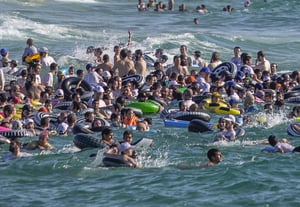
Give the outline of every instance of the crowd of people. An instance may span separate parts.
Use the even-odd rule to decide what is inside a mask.
[[[147,3],[142,0],[138,0],[138,2],[137,7],[138,11],[146,11],[151,10],[159,12],[168,11],[166,10],[173,11],[175,8],[175,0],[168,0],[167,4],[162,1],[150,0]],[[208,12],[206,5],[202,4],[201,5],[197,5],[193,10],[196,12],[204,14]],[[178,6],[178,11],[183,12],[189,11],[189,9],[185,6],[187,5],[183,3]],[[231,12],[235,9],[230,5],[227,5],[227,6],[223,8],[223,11],[227,12]],[[246,8],[250,6],[252,2],[250,1],[252,0],[245,0],[243,4],[244,8]]]
[[[36,48],[33,39],[28,39],[26,47],[22,56],[22,68],[16,60],[10,60],[8,48],[1,48],[1,65],[9,70],[0,69],[0,79],[1,91],[0,95],[1,119],[0,126],[10,129],[26,129],[39,136],[38,141],[24,145],[24,149],[38,149],[42,150],[54,148],[48,143],[50,135],[67,135],[71,133],[79,115],[83,115],[86,122],[91,123],[93,127],[101,127],[101,123],[97,117],[109,120],[112,126],[125,128],[132,126],[141,131],[149,131],[153,121],[149,118],[143,118],[134,113],[133,109],[127,109],[126,105],[133,100],[144,102],[148,100],[156,100],[160,105],[160,111],[176,102],[180,111],[206,111],[202,103],[198,104],[191,100],[193,96],[212,96],[212,102],[222,100],[228,107],[240,110],[241,114],[238,118],[232,115],[225,117],[219,122],[220,135],[216,140],[232,141],[236,139],[234,128],[236,124],[243,125],[252,121],[247,114],[263,111],[269,114],[283,110],[285,105],[284,95],[300,83],[300,73],[296,70],[291,73],[277,74],[277,64],[269,61],[265,52],[260,50],[254,58],[237,46],[233,48],[233,58],[224,62],[232,62],[237,68],[236,77],[224,70],[218,77],[214,76],[213,72],[222,62],[221,52],[212,52],[210,61],[204,60],[201,56],[201,51],[196,50],[191,57],[187,45],[181,45],[178,49],[178,54],[173,56],[173,64],[167,64],[168,57],[162,47],[155,50],[154,69],[150,71],[145,60],[143,51],[139,49],[132,51],[126,47],[118,45],[113,48],[114,54],[113,58],[103,52],[102,48],[88,47],[86,53],[94,60],[86,65],[85,70],[72,65],[65,71],[60,70],[54,58],[49,55],[49,51],[46,47]],[[42,119],[37,130],[31,116],[34,110],[51,114],[57,105],[67,101],[71,102],[66,111],[61,111],[55,125],[55,133],[50,126],[50,120],[46,116]],[[81,80],[71,94],[66,95],[62,87],[62,81],[70,77],[76,77]],[[145,78],[145,83],[141,87],[136,80],[123,82],[123,78],[132,75],[139,75]],[[80,84],[84,80],[92,89],[93,94],[87,99],[82,100],[85,91]],[[20,143],[11,140],[11,152],[16,156],[28,156],[20,154]],[[295,107],[288,117],[293,118],[300,116],[298,107]],[[5,73],[12,74],[17,78],[5,84]],[[121,154],[125,152],[126,147],[120,144],[116,151]],[[102,130],[102,138],[106,141],[107,134]],[[132,161],[128,158],[132,165],[139,166]],[[21,108],[16,109],[18,104],[23,104]],[[179,88],[186,88],[183,93]],[[131,35],[129,30],[129,47]],[[92,109],[92,111],[83,112],[87,109]],[[48,72],[42,71],[46,68]]]

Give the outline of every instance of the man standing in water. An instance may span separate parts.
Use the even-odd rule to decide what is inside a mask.
[[[213,148],[211,149],[207,152],[207,156],[209,160],[209,162],[205,165],[208,166],[213,166],[219,164],[222,160],[222,155],[221,151],[220,151],[217,149]]]

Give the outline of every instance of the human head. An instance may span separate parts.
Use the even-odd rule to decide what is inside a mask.
[[[1,53],[1,57],[2,55],[3,57],[7,55],[9,51],[8,50],[7,48],[2,48],[0,52]]]
[[[21,146],[19,142],[16,140],[12,141],[11,141],[9,146],[9,150],[12,154],[17,155],[18,155],[18,154],[20,151]]]
[[[215,164],[217,164],[221,162],[222,160],[222,156],[221,151],[220,151],[217,149],[213,148],[209,150],[208,149],[207,156],[210,161],[211,162]]]
[[[63,122],[59,124],[57,128],[57,131],[59,135],[63,135],[67,134],[68,128],[68,124],[64,122]]]
[[[64,96],[64,91],[61,89],[57,89],[55,93],[55,96],[59,98],[63,98]]]
[[[30,38],[26,40],[28,41],[26,42],[28,46],[32,46],[34,43],[33,39]]]
[[[275,146],[278,142],[278,140],[276,136],[275,135],[271,135],[268,137],[268,141],[271,146]]]
[[[34,123],[33,119],[29,118],[27,118],[26,120],[25,118],[24,124],[26,129],[31,128],[33,127],[34,129]]]
[[[113,133],[112,129],[111,129],[107,127],[108,128],[104,128],[102,131],[102,132],[101,136],[102,134],[102,139],[108,141],[112,140],[113,138]]]
[[[133,132],[129,130],[125,130],[123,134],[123,139],[125,142],[132,143],[133,137]]]
[[[38,141],[39,145],[46,145],[44,144],[48,143],[49,139],[49,133],[46,131],[41,131],[39,136],[39,140]]]

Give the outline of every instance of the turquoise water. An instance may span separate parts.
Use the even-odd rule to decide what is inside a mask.
[[[110,168],[99,167],[98,159],[88,157],[97,150],[77,152],[72,143],[72,136],[51,138],[51,143],[57,148],[53,151],[5,163],[0,163],[2,187],[0,206],[11,206],[16,204],[22,206],[176,206],[299,206],[298,190],[300,172],[297,164],[300,160],[299,154],[270,154],[259,152],[266,145],[258,144],[270,134],[288,138],[295,146],[300,145],[300,141],[287,135],[286,130],[288,121],[282,115],[270,119],[268,127],[256,125],[247,127],[245,136],[235,143],[211,143],[213,134],[194,134],[181,129],[165,128],[157,115],[152,115],[154,122],[153,128],[161,131],[155,134],[134,132],[135,138],[146,137],[154,139],[154,146],[141,157],[144,166],[140,169]],[[264,50],[269,60],[278,63],[280,71],[291,71],[299,68],[300,48],[298,23],[300,11],[299,1],[281,1],[277,0],[257,1],[253,0],[253,4],[245,11],[241,0],[230,0],[231,5],[235,8],[235,12],[229,14],[221,12],[222,8],[228,4],[226,0],[210,1],[206,4],[210,12],[204,15],[192,11],[199,2],[195,0],[187,1],[176,1],[176,10],[172,12],[157,13],[152,11],[139,13],[136,9],[137,0],[121,1],[72,0],[58,1],[34,0],[21,1],[11,0],[2,0],[0,10],[0,47],[9,47],[10,57],[20,61],[27,37],[32,37],[38,47],[46,46],[61,66],[67,66],[72,63],[80,69],[88,60],[85,51],[88,45],[93,45],[108,48],[105,52],[112,55],[112,47],[117,44],[127,42],[127,30],[131,29],[133,36],[133,50],[140,48],[147,52],[162,46],[170,57],[179,53],[179,46],[184,43],[188,46],[190,55],[195,50],[201,50],[204,59],[209,60],[212,51],[220,51],[223,61],[229,60],[233,54],[232,50],[235,45],[241,46],[243,52],[247,52],[255,57],[257,51]],[[207,149],[217,147],[222,151],[224,160],[220,165],[209,168],[200,168],[199,165],[207,161],[206,155]],[[177,12],[179,3],[185,3],[190,11],[185,13]],[[7,154],[7,146],[1,146],[0,155]],[[199,17],[200,25],[194,25],[192,21],[195,17]],[[115,137],[120,139],[123,130],[116,130]],[[25,142],[36,138],[23,138]],[[213,117],[214,122],[219,117]]]

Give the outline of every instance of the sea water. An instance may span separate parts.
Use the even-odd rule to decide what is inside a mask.
[[[269,119],[269,125],[254,124],[245,128],[245,136],[232,143],[213,143],[213,134],[205,134],[191,133],[184,129],[165,128],[159,115],[147,115],[153,118],[153,128],[160,132],[155,133],[146,133],[134,132],[135,140],[142,137],[152,138],[155,144],[141,156],[142,169],[118,168],[107,168],[102,166],[90,155],[96,153],[96,149],[79,152],[72,143],[73,136],[61,137],[51,137],[50,141],[56,148],[51,152],[34,152],[34,156],[0,163],[0,172],[1,187],[0,206],[154,206],[299,206],[300,200],[298,195],[300,171],[297,164],[300,160],[299,154],[276,154],[262,153],[261,149],[267,146],[261,143],[270,135],[274,134],[281,138],[287,138],[296,146],[300,145],[300,141],[296,138],[287,135],[287,124],[293,120],[286,120],[284,114]],[[90,59],[85,53],[87,47],[91,45],[104,48],[104,52],[112,57],[114,45],[127,44],[128,30],[132,33],[132,50],[141,49],[146,52],[152,52],[157,48],[163,48],[171,61],[173,56],[179,54],[180,44],[187,44],[189,55],[196,50],[200,50],[204,59],[209,61],[213,51],[220,51],[222,61],[229,61],[233,54],[233,47],[240,46],[243,52],[248,52],[255,60],[258,50],[265,50],[267,59],[278,64],[280,72],[289,72],[299,69],[300,50],[299,33],[300,2],[295,0],[253,0],[251,7],[243,8],[243,0],[199,2],[195,0],[185,1],[175,1],[175,11],[156,12],[152,11],[138,12],[136,8],[137,0],[120,1],[98,0],[0,0],[0,47],[9,49],[11,58],[20,62],[27,38],[33,38],[37,47],[47,47],[51,56],[55,58],[62,68],[74,64],[76,69],[83,68]],[[219,148],[223,154],[223,162],[217,166],[206,168],[198,167],[207,161],[206,153],[209,148]],[[209,11],[205,14],[195,13],[196,5],[205,3]],[[226,13],[221,10],[230,3],[235,12]],[[186,3],[188,12],[178,12],[178,5]],[[0,156],[8,154],[8,146],[1,145]],[[115,137],[120,140],[124,129],[114,131]],[[36,137],[21,138],[22,143],[37,139]],[[193,22],[193,18],[198,18],[200,23],[196,26]],[[218,116],[213,115],[212,123],[217,120]]]

